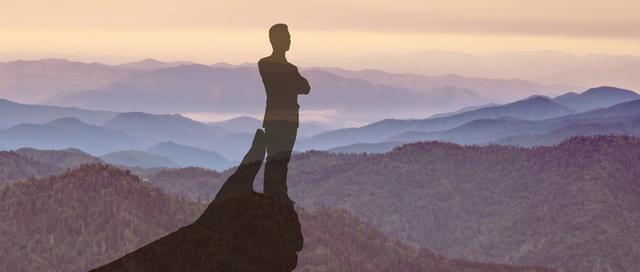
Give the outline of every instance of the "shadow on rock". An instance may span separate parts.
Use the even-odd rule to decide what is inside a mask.
[[[297,252],[301,251],[303,246],[303,238],[297,213],[291,203],[253,192],[252,183],[264,157],[264,133],[258,129],[251,148],[236,171],[227,181],[215,199],[195,222],[97,269],[91,270],[100,272],[113,271],[269,271],[291,271],[297,266]]]

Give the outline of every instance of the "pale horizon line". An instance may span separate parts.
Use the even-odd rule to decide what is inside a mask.
[[[27,51],[21,52],[0,52],[0,62],[32,61],[59,60],[90,64],[92,63],[116,66],[145,61],[155,61],[163,63],[172,63],[181,62],[211,66],[212,65],[227,65],[238,66],[255,64],[258,62],[236,61],[226,61],[208,62],[186,58],[177,58],[173,59],[165,57],[149,56],[122,56],[98,54],[93,54],[85,52],[81,53],[63,53],[39,51]],[[365,54],[338,57],[335,59],[345,59],[381,55],[398,55],[400,56],[423,53],[432,53],[455,54],[465,55],[477,57],[488,57],[500,54],[555,53],[561,54],[573,57],[584,58],[594,56],[628,57],[635,58],[640,58],[640,54],[622,53],[601,53],[597,52],[589,53],[571,53],[563,50],[551,49],[529,50],[498,50],[486,53],[482,53],[458,50],[434,49],[426,49],[424,50],[412,50],[400,52],[388,51],[378,51]],[[333,66],[324,66],[304,65],[307,67],[313,67],[334,68]],[[299,57],[298,60],[305,60],[312,59],[312,57]],[[104,58],[116,58],[121,59],[108,61]],[[87,55],[98,55],[98,57],[90,57]],[[255,56],[258,59],[263,56]],[[336,65],[335,68],[340,68]]]

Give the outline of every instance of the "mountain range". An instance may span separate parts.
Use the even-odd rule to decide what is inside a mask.
[[[15,101],[23,103],[41,103],[58,96],[70,94],[78,91],[94,89],[122,78],[138,70],[96,63],[89,63],[70,61],[62,59],[43,59],[35,61],[25,61],[21,60],[6,62],[0,62],[0,96]]]
[[[302,60],[303,63],[311,63],[317,66],[340,67],[353,70],[368,69],[378,69],[395,73],[407,73],[433,75],[442,75],[453,74],[462,76],[504,79],[516,78],[544,84],[561,84],[584,87],[589,86],[612,85],[633,89],[640,89],[640,79],[631,72],[640,70],[640,57],[631,55],[596,54],[580,56],[552,50],[499,52],[487,54],[473,54],[469,53],[435,50],[437,51],[418,51],[403,53],[378,53],[346,58],[334,58],[323,56],[317,58]]]
[[[0,189],[0,196],[7,201],[0,202],[0,216],[13,219],[0,222],[0,248],[7,253],[0,256],[0,269],[8,271],[85,271],[103,264],[194,221],[206,207],[200,203],[194,203],[170,196],[144,182],[127,171],[104,165],[90,164],[54,176],[15,183]],[[314,212],[299,210],[306,245],[299,257],[297,271],[346,271],[372,264],[366,271],[387,271],[399,269],[409,271],[459,271],[544,272],[553,270],[541,268],[500,265],[447,259],[423,249],[418,249],[390,239],[369,224],[341,209],[325,209]],[[227,250],[216,256],[210,256],[213,261],[234,253]],[[212,226],[224,226],[224,220]],[[26,205],[16,205],[12,203],[30,203]]]
[[[325,207],[344,209],[391,238],[408,245],[430,249],[447,257],[483,262],[543,266],[565,271],[634,271],[639,253],[629,246],[640,240],[633,230],[640,226],[640,218],[633,213],[640,205],[636,196],[640,191],[637,182],[640,173],[632,166],[640,160],[640,143],[637,138],[625,136],[575,137],[550,147],[522,148],[507,146],[464,146],[435,142],[408,144],[386,153],[374,155],[342,155],[316,151],[302,153],[294,156],[289,171],[289,192],[302,208],[312,211]],[[233,168],[221,173],[201,168],[157,170],[144,178],[150,185],[162,189],[163,193],[197,202],[210,201],[222,182],[232,173]],[[1,165],[7,165],[4,176],[14,177],[12,184],[18,179],[60,173],[62,168],[45,161],[57,161],[62,165],[67,165],[65,157],[91,159],[91,156],[78,156],[77,151],[23,152],[39,154],[40,161],[12,152],[1,152],[6,159]],[[260,172],[254,185],[258,190],[263,186]]]
[[[111,118],[96,125],[79,120],[89,111],[77,109],[32,105],[24,105],[8,101],[9,108],[5,107],[0,102],[0,110],[7,112],[6,124],[18,124],[4,129],[0,129],[0,141],[4,149],[17,149],[25,147],[30,147],[40,149],[56,149],[75,148],[96,155],[102,155],[113,152],[131,150],[143,151],[161,142],[171,141],[206,150],[215,150],[232,160],[237,160],[250,140],[251,134],[228,131],[222,127],[204,124],[176,114],[159,115],[137,112],[121,113],[109,112],[100,117]],[[37,120],[28,116],[21,115],[21,111],[27,111],[32,109],[39,114]],[[227,167],[228,163],[219,162],[219,167]],[[55,119],[60,116],[65,117]]]
[[[628,90],[608,86],[606,87],[593,88],[578,94],[573,92],[558,96],[553,99],[556,102],[579,111],[587,111],[612,106],[624,102],[640,99],[640,95],[638,93]]]
[[[100,156],[100,159],[110,164],[130,167],[151,168],[157,167],[162,168],[176,168],[180,166],[177,163],[168,158],[161,156],[156,155],[141,151],[127,150],[129,151],[118,151],[110,153]]]
[[[207,113],[245,115],[255,116],[263,111],[265,96],[255,64],[247,65],[204,65],[186,62],[162,62],[149,59],[138,62],[119,65],[74,62],[60,59],[0,62],[0,96],[13,101],[30,104],[46,104],[123,112],[139,111],[160,114],[187,113]],[[369,122],[385,118],[380,109],[393,113],[395,118],[406,118],[498,101],[502,102],[521,98],[535,94],[555,94],[578,89],[561,85],[543,85],[516,79],[488,79],[450,75],[433,77],[417,75],[416,83],[407,84],[404,79],[407,75],[373,71],[356,72],[329,68],[301,68],[302,73],[310,80],[313,87],[312,98],[300,98],[304,110],[329,123],[339,122],[345,119],[358,123]],[[385,75],[386,81],[378,81],[380,72]]]
[[[99,164],[105,162],[98,158],[77,149],[70,148],[61,150],[40,150],[32,148],[22,148],[14,151],[15,153],[31,159],[58,167],[63,169],[79,167],[84,164]]]
[[[206,150],[212,150],[231,160],[239,160],[244,151],[249,145],[253,135],[249,133],[237,133],[228,131],[221,127],[207,125],[179,115],[159,115],[137,112],[119,114],[103,125],[106,128],[119,131],[124,131],[142,143],[145,149],[150,148],[154,145],[163,142],[171,141],[178,144],[185,145]]]
[[[494,145],[481,147],[432,142],[405,145],[387,153],[374,155],[341,155],[317,151],[306,152],[294,156],[289,171],[289,193],[300,207],[309,211],[331,207],[344,210],[382,232],[386,236],[407,245],[430,249],[447,257],[482,262],[545,266],[563,271],[634,271],[640,253],[631,245],[640,242],[636,230],[640,225],[640,219],[634,211],[640,208],[638,179],[640,172],[632,166],[640,161],[640,143],[638,138],[623,136],[575,137],[550,147],[524,148]],[[164,169],[146,178],[154,187],[161,188],[164,193],[199,202],[211,200],[222,182],[232,173],[233,169],[221,173],[200,168]],[[254,186],[259,189],[263,181],[259,173]],[[317,264],[327,265],[326,260]]]
[[[547,98],[539,96],[533,97],[503,105],[483,108],[449,116],[416,120],[395,120],[389,119],[377,122],[358,128],[349,128],[330,131],[302,141],[297,147],[302,150],[311,149],[325,149],[357,143],[366,143],[379,142],[396,135],[409,131],[436,131],[450,129],[462,125],[467,122],[478,119],[497,118],[506,116],[516,118],[530,120],[538,120],[568,115],[576,111],[554,102]]]
[[[0,130],[0,142],[8,148],[16,149],[23,147],[30,147],[40,149],[64,149],[72,147],[94,154],[102,154],[110,152],[114,150],[122,150],[135,149],[140,147],[141,143],[123,132],[111,130],[98,126],[88,124],[81,121],[74,117],[66,117],[41,124],[21,124],[13,126],[5,130]]]
[[[600,87],[588,90],[567,101],[566,96],[551,98],[536,96],[503,105],[489,106],[418,120],[385,120],[361,127],[335,130],[304,140],[298,145],[298,149],[332,149],[347,152],[376,152],[389,149],[392,145],[384,142],[396,142],[398,146],[403,143],[436,140],[468,144],[482,144],[499,142],[500,138],[518,135],[534,135],[545,134],[565,126],[587,123],[609,123],[617,121],[627,121],[636,117],[639,108],[640,95],[632,91],[609,87]],[[571,108],[572,105],[581,105],[582,112]],[[627,122],[628,130],[633,130],[633,122]],[[583,135],[578,131],[566,135],[571,136]],[[370,149],[363,149],[366,145]],[[564,101],[567,105],[559,103]],[[587,133],[590,135],[598,133]]]
[[[640,207],[638,199],[640,171],[634,165],[640,161],[640,144],[639,139],[622,135],[574,138],[553,146],[529,149],[494,145],[483,147],[430,142],[405,145],[387,153],[375,155],[333,155],[321,152],[308,152],[295,157],[290,167],[288,182],[292,198],[307,208],[335,206],[344,208],[377,227],[392,238],[428,248],[449,257],[486,262],[502,262],[527,265],[540,265],[565,271],[632,271],[640,265],[636,262],[640,253],[631,246],[640,241],[635,229],[640,226],[640,217],[634,211]]]
[[[108,163],[121,166],[135,168],[169,168],[192,167],[198,167],[222,171],[234,165],[234,163],[228,160],[216,152],[179,144],[170,141],[158,143],[145,151],[130,150],[117,151],[102,155],[100,159]]]
[[[640,143],[637,138],[622,136],[575,137],[558,145],[529,149],[495,145],[483,147],[430,142],[406,145],[387,153],[375,155],[342,155],[313,151],[294,156],[290,168],[288,181],[291,197],[308,210],[327,206],[343,208],[375,226],[394,239],[433,250],[448,257],[487,262],[502,262],[525,265],[541,265],[563,271],[633,271],[638,265],[636,257],[640,255],[632,246],[640,238],[634,230],[640,225],[640,218],[633,211],[640,207],[638,200],[640,172],[632,166],[640,159]],[[261,174],[254,183],[261,184]],[[224,173],[217,181],[226,178]]]
[[[504,53],[474,58],[464,54],[443,54],[442,58],[460,58],[444,68],[425,61],[414,67],[415,71],[348,70],[337,68],[300,68],[312,84],[312,96],[299,99],[304,110],[295,153],[289,166],[288,191],[295,203],[306,245],[298,255],[298,271],[545,271],[583,272],[636,271],[640,264],[640,214],[640,167],[640,95],[634,91],[610,86],[595,87],[578,93],[575,85],[637,86],[638,81],[622,68],[640,65],[636,58],[621,56],[569,56],[555,52],[540,52],[532,54]],[[0,151],[0,166],[0,219],[0,267],[0,271],[84,271],[162,244],[172,259],[190,250],[179,237],[166,234],[186,232],[230,175],[250,144],[260,120],[248,116],[259,116],[264,106],[264,92],[255,65],[204,65],[187,62],[162,62],[151,59],[119,65],[109,65],[52,60],[0,62],[0,95],[20,103],[0,98]],[[229,201],[208,227],[211,232],[242,230],[226,215],[234,213]],[[420,51],[396,59],[382,53],[380,62],[432,60],[439,55]],[[422,75],[423,70],[482,71],[481,77],[450,74],[435,76]],[[225,121],[203,123],[186,117],[217,114],[243,116]],[[277,231],[279,217],[262,214],[260,227]],[[244,203],[265,209],[270,199],[258,193]],[[211,264],[225,257],[229,249],[212,253]],[[259,172],[253,186],[259,193],[263,186],[263,172]],[[546,85],[515,78],[508,75],[531,79]],[[223,245],[233,239],[213,239]],[[464,67],[469,63],[484,64],[480,67]],[[541,60],[547,61],[547,70],[539,65]],[[583,78],[600,71],[603,75]]]
[[[524,145],[557,143],[571,136],[605,134],[621,134],[636,135],[637,125],[633,120],[638,113],[634,99],[640,99],[640,95],[632,91],[611,87],[598,87],[576,94],[567,94],[553,98],[535,96],[502,105],[483,105],[422,119],[395,120],[389,119],[373,123],[362,127],[328,130],[313,123],[303,123],[300,128],[302,135],[305,130],[311,137],[300,136],[295,150],[319,149],[340,152],[384,152],[404,143],[435,140],[469,144],[486,144],[490,143]],[[112,117],[97,125],[84,122],[78,119],[93,111],[34,105],[25,105],[9,102],[6,108],[0,107],[8,113],[7,123],[19,123],[6,129],[0,129],[0,144],[6,149],[29,147],[41,149],[56,149],[75,148],[99,156],[109,153],[132,150],[139,152],[145,152],[154,145],[170,141],[188,151],[190,159],[173,157],[166,153],[157,154],[174,162],[157,165],[150,161],[145,164],[133,164],[137,166],[144,165],[166,166],[170,165],[211,167],[221,171],[232,164],[224,161],[238,161],[250,142],[254,130],[261,125],[260,120],[249,117],[242,117],[214,123],[201,123],[177,114],[154,114],[139,112],[102,112],[98,114],[101,118]],[[36,110],[42,124],[24,122],[19,112],[31,109]],[[201,152],[214,152],[225,158],[212,164],[210,159],[202,160]],[[72,116],[53,120],[61,112],[66,112]],[[537,140],[529,138],[539,136]]]
[[[0,128],[6,128],[23,123],[40,124],[67,117],[74,117],[86,123],[96,125],[100,125],[111,119],[117,114],[116,112],[98,111],[87,110],[76,108],[41,105],[30,105],[17,103],[4,99],[0,99]]]
[[[423,74],[413,73],[393,73],[380,70],[368,69],[355,71],[337,68],[323,68],[328,72],[347,78],[361,79],[376,84],[422,90],[436,90],[454,86],[457,88],[470,90],[482,97],[499,98],[495,101],[507,101],[521,99],[535,94],[544,95],[551,95],[556,94],[561,91],[566,91],[576,89],[575,87],[560,85],[544,85],[515,78],[509,79],[500,79],[473,77],[465,77],[453,74],[449,74],[437,76],[431,76]]]
[[[184,65],[134,74],[101,88],[83,91],[52,99],[49,103],[66,106],[75,106],[94,109],[117,111],[141,111],[153,113],[192,112],[243,112],[249,114],[258,114],[264,110],[265,93],[256,67],[240,67],[226,68],[201,65]],[[337,110],[346,115],[357,115],[368,114],[379,115],[380,109],[401,113],[405,116],[424,111],[425,107],[433,111],[444,110],[454,107],[492,102],[490,98],[481,97],[469,89],[462,89],[452,86],[429,90],[420,90],[391,86],[374,84],[361,79],[348,79],[317,69],[302,71],[313,87],[312,93],[313,99],[301,97],[299,102],[304,105],[303,109],[311,112],[318,111]]]
[[[258,119],[252,117],[244,116],[233,118],[224,121],[214,122],[210,122],[206,124],[214,127],[219,127],[231,132],[240,133],[254,133],[256,129],[262,127],[262,121]],[[304,138],[314,136],[323,132],[330,130],[323,124],[315,122],[304,122],[299,124],[298,131],[298,136]]]
[[[487,144],[492,143],[525,146],[547,145],[556,144],[573,136],[590,135],[640,135],[640,99],[639,99],[592,111],[567,115],[561,117],[535,121],[530,121],[508,118],[474,120],[458,127],[442,131],[428,132],[410,131],[387,139],[387,141],[401,143],[436,140],[466,144]]]
[[[176,163],[182,167],[186,167],[190,166],[207,168],[221,171],[232,166],[232,162],[228,160],[218,153],[213,151],[210,151],[189,146],[177,144],[173,142],[169,141],[159,143],[149,148],[146,152],[156,155],[171,158]]]

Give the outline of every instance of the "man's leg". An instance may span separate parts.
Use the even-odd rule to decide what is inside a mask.
[[[286,180],[287,180],[288,165],[295,142],[297,131],[297,126],[295,123],[283,122],[281,123],[271,124],[265,127],[266,143],[267,155],[265,167],[264,182],[264,193],[273,197],[286,200],[290,200],[288,196]]]

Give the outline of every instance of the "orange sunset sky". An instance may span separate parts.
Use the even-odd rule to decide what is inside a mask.
[[[165,60],[186,60],[207,63],[223,62],[238,63],[255,61],[256,57],[268,54],[269,48],[266,31],[271,24],[281,22],[289,24],[294,44],[290,53],[293,58],[312,60],[316,58],[362,55],[377,52],[406,52],[424,50],[445,50],[482,54],[503,51],[558,50],[577,55],[597,53],[640,55],[640,1],[611,0],[607,1],[577,0],[552,1],[544,0],[504,0],[462,1],[458,0],[350,1],[335,0],[313,1],[232,1],[186,0],[177,1],[149,0],[130,1],[120,0],[3,0],[0,19],[0,58],[62,56],[76,59],[117,63],[150,57]]]

